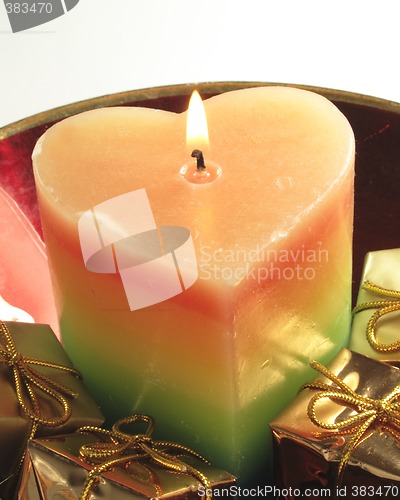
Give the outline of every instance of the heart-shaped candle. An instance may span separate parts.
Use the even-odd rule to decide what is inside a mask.
[[[237,474],[243,482],[266,461],[269,438],[268,423],[292,398],[302,383],[310,377],[309,360],[329,361],[347,340],[350,318],[354,140],[350,124],[331,102],[315,93],[286,87],[261,87],[230,92],[205,100],[211,145],[204,153],[205,172],[210,161],[221,169],[209,182],[191,182],[184,173],[195,164],[185,143],[186,115],[145,108],[113,108],[93,110],[60,122],[45,133],[34,150],[34,168],[40,208],[65,347],[107,415],[113,419],[137,411],[155,416],[164,436],[192,446],[216,464]]]

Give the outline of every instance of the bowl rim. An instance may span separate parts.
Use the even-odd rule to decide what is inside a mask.
[[[275,86],[292,87],[315,92],[331,100],[362,105],[400,113],[400,103],[380,98],[358,93],[308,85],[285,83],[253,81],[223,81],[219,82],[206,82],[170,85],[124,91],[82,100],[47,110],[9,124],[0,128],[0,140],[7,138],[32,128],[50,123],[93,109],[104,107],[115,106],[159,98],[183,95],[190,95],[193,90],[197,89],[201,93],[217,94],[229,91],[262,86]]]

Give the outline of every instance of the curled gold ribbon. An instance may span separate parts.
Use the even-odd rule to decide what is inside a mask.
[[[372,348],[377,351],[383,353],[389,353],[398,352],[400,349],[400,340],[389,344],[383,344],[377,340],[377,324],[380,318],[383,316],[400,310],[400,291],[392,290],[381,287],[367,280],[363,284],[363,288],[376,294],[383,297],[385,297],[389,300],[371,301],[357,305],[353,310],[353,315],[361,311],[371,309],[378,309],[371,317],[367,325],[367,339]]]
[[[332,434],[328,433],[325,437],[333,435],[351,435],[351,438],[345,447],[339,465],[337,477],[337,484],[341,484],[343,477],[344,471],[355,448],[369,437],[377,429],[386,431],[400,443],[400,386],[396,386],[388,395],[381,399],[373,399],[356,393],[343,381],[318,362],[312,361],[311,366],[333,382],[333,386],[323,382],[314,382],[305,384],[300,390],[307,389],[319,391],[309,400],[307,411],[308,417],[318,427],[332,432]],[[330,423],[324,422],[316,416],[316,406],[319,401],[326,398],[335,403],[349,408],[356,413],[343,420]]]
[[[27,418],[31,420],[31,429],[29,439],[33,438],[39,426],[52,427],[57,427],[65,423],[71,417],[71,405],[69,399],[77,396],[76,392],[46,376],[31,366],[34,365],[64,371],[80,377],[80,373],[73,368],[41,360],[25,357],[17,350],[11,334],[6,324],[0,320],[0,363],[9,367],[12,371],[18,402],[23,412]],[[46,417],[42,415],[37,393],[37,390],[41,391],[49,396],[57,402],[61,408],[61,415],[53,417]]]
[[[81,427],[77,432],[88,434],[93,434],[100,442],[84,445],[80,449],[80,456],[86,461],[94,466],[89,473],[83,487],[79,500],[89,500],[91,490],[102,474],[116,466],[127,466],[130,462],[147,459],[176,472],[189,474],[201,482],[207,489],[207,499],[213,498],[209,495],[210,481],[202,472],[191,466],[186,464],[176,456],[167,451],[183,452],[208,463],[202,456],[182,445],[163,441],[156,441],[151,438],[154,427],[154,421],[151,417],[144,415],[132,415],[132,416],[120,419],[113,426],[111,430],[90,426]],[[132,434],[121,431],[122,426],[139,422],[148,424],[145,433]]]

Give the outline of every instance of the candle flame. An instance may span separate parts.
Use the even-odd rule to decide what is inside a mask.
[[[198,91],[194,90],[192,94],[189,104],[187,116],[186,142],[188,150],[199,149],[201,150],[208,149],[209,145],[209,140],[207,120],[203,103]]]

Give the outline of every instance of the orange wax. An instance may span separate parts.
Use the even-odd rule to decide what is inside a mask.
[[[313,375],[308,367],[310,359],[330,360],[347,341],[350,318],[354,140],[350,124],[331,102],[316,94],[292,88],[268,87],[229,92],[204,101],[211,143],[207,159],[218,164],[223,171],[212,183],[190,183],[180,173],[181,166],[191,160],[185,146],[185,113],[180,114],[144,108],[111,108],[94,110],[65,120],[48,130],[36,145],[33,158],[39,203],[65,347],[107,415],[112,419],[135,411],[153,415],[163,436],[189,445],[246,482],[258,467],[265,467],[269,443],[268,422],[292,399],[301,384]],[[197,261],[198,276],[177,295],[149,306],[131,311],[119,272],[97,272],[86,269],[78,232],[79,220],[94,208],[123,194],[145,190],[157,226],[178,226],[190,230]],[[99,221],[115,234],[127,236],[116,218]],[[148,214],[132,211],[132,224],[148,229]],[[144,263],[147,255],[129,256],[129,251],[123,256]],[[89,244],[109,246],[100,240]]]

